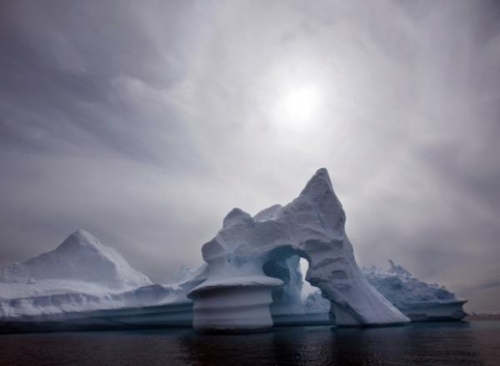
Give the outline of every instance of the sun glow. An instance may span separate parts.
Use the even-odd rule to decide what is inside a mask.
[[[306,85],[294,88],[282,94],[282,96],[278,98],[276,112],[278,118],[282,124],[289,128],[299,129],[301,130],[309,126],[314,120],[320,110],[322,97],[321,92],[318,88],[313,85]]]

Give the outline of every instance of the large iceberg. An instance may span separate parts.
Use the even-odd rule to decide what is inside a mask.
[[[410,321],[367,281],[356,264],[352,246],[345,232],[345,214],[341,204],[334,192],[326,169],[320,169],[310,180],[299,196],[286,206],[275,205],[262,211],[253,217],[238,208],[233,209],[224,219],[223,226],[214,239],[203,245],[202,250],[203,257],[208,265],[208,279],[188,293],[194,302],[194,315],[193,326],[200,331],[241,331],[267,328],[273,325],[269,307],[272,302],[272,291],[283,284],[283,280],[265,275],[264,268],[269,261],[282,260],[297,254],[309,262],[306,280],[321,289],[323,296],[329,299],[331,312],[337,325],[350,326],[385,325],[406,323]]]
[[[222,228],[213,239],[201,247],[205,264],[193,271],[183,266],[172,284],[155,284],[144,274],[131,267],[117,251],[102,244],[88,232],[79,229],[54,250],[21,263],[15,263],[0,270],[0,330],[30,330],[39,325],[43,329],[69,329],[192,326],[201,331],[253,331],[277,325],[334,324],[345,326],[390,325],[422,320],[462,319],[465,315],[462,309],[464,302],[442,287],[425,283],[415,278],[403,268],[392,263],[388,271],[372,267],[360,269],[356,263],[352,246],[345,232],[345,213],[333,190],[327,171],[321,168],[310,180],[299,196],[286,206],[274,205],[252,216],[235,207],[224,219]],[[302,290],[304,282],[299,263],[301,257],[310,264],[304,279],[320,290],[305,297]]]

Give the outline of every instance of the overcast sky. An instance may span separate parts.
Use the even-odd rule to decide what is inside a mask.
[[[5,0],[0,2],[0,267],[53,249],[78,228],[86,228],[105,244],[116,248],[134,266],[156,281],[167,282],[182,264],[194,267],[202,263],[200,246],[216,234],[226,213],[235,206],[254,214],[264,207],[293,200],[317,168],[326,167],[347,214],[347,227],[359,264],[386,266],[389,257],[422,279],[444,285],[470,301],[469,310],[500,312],[500,2],[491,1],[224,1],[43,1]]]

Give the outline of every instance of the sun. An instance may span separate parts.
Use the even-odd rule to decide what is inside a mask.
[[[299,129],[304,129],[312,123],[319,112],[322,98],[320,89],[312,85],[304,85],[298,87],[292,88],[284,93],[278,98],[276,112],[281,124],[283,124],[290,128]]]

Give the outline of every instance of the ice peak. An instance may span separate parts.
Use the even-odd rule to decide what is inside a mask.
[[[223,228],[226,228],[237,224],[244,221],[249,221],[247,220],[253,221],[253,220],[249,214],[238,208],[233,208],[226,216],[223,221]]]
[[[342,206],[335,193],[327,169],[321,168],[312,176],[299,196],[291,204],[297,206],[299,210],[302,210],[302,203],[306,202],[312,205],[311,212],[314,212],[318,217],[323,229],[336,236],[344,236],[345,213]]]
[[[320,168],[311,178],[308,182],[303,190],[302,189],[301,195],[306,195],[315,198],[320,195],[322,195],[329,192],[333,193],[333,189],[331,181],[328,172],[326,168]]]
[[[103,248],[102,244],[89,232],[83,229],[79,229],[67,237],[59,247],[55,250],[66,250],[84,248],[93,248],[99,250]]]
[[[401,276],[402,275],[408,276],[411,277],[411,275],[406,269],[401,266],[396,264],[390,259],[389,260],[390,268],[388,272],[396,274]]]
[[[84,229],[80,228],[69,236],[68,238],[71,237],[76,237],[86,242],[97,242],[97,239],[88,231]]]

